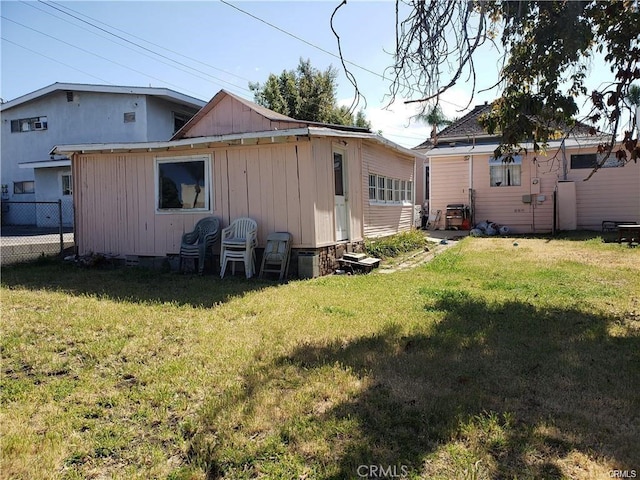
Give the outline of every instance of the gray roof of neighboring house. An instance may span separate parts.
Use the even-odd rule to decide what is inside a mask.
[[[414,148],[415,150],[437,148],[440,146],[449,146],[451,142],[469,143],[473,144],[480,143],[494,142],[501,137],[499,134],[488,134],[483,128],[478,121],[480,116],[489,112],[492,108],[492,104],[486,103],[474,107],[474,109],[450,125],[447,126],[437,133],[436,138],[436,143],[429,139]],[[582,122],[577,122],[573,127],[562,126],[561,129],[566,132],[580,137],[589,135],[589,132],[592,127]]]
[[[124,86],[83,84],[75,83],[63,83],[57,82],[55,83],[8,101],[0,105],[0,111],[4,111],[34,100],[57,91],[67,91],[124,94],[147,95],[161,98],[165,100],[184,105],[198,109],[202,108],[207,102],[181,93],[167,88]]]

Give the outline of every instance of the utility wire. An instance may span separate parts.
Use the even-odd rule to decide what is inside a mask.
[[[192,72],[176,66],[159,59],[138,51],[130,47],[98,34],[92,30],[88,29],[50,13],[26,2],[20,2],[60,20],[105,39],[130,50],[164,64],[172,67],[206,81],[210,81],[210,79],[229,85],[234,88],[247,92],[252,93],[249,89],[237,85],[233,83],[195,68],[138,44],[91,23],[44,2],[39,2],[66,15],[67,15],[121,40],[159,57],[169,60],[171,62],[207,76],[210,78],[205,78]]]
[[[112,60],[90,51],[77,46],[48,34],[32,28],[18,22],[10,19],[4,16],[0,15],[0,18],[18,25],[64,44],[70,46],[83,52],[94,56],[124,68],[135,72],[139,74],[158,81],[162,84],[170,85],[180,90],[184,90],[179,86],[171,83],[164,80],[128,66]],[[186,90],[187,91],[197,96],[198,94],[192,91]]]
[[[178,52],[167,47],[160,45],[126,31],[82,13],[67,6],[58,3],[54,1],[47,2],[39,1],[52,8],[55,8],[63,13],[71,15],[65,12],[64,12],[58,8],[51,6],[53,5],[75,13],[112,29],[149,44],[169,52],[207,67],[224,73],[230,75],[247,82],[251,82],[251,80],[224,69],[215,66],[184,54],[185,53]],[[81,19],[78,20],[89,23]]]
[[[0,39],[3,41],[14,45],[25,50],[50,60],[57,64],[62,65],[94,78],[99,80],[107,84],[111,85],[115,85],[115,84],[95,75],[89,73],[65,63],[60,61],[59,59],[55,59],[40,52],[36,51],[5,38],[0,36]]]
[[[342,58],[342,56],[334,53],[310,42],[294,34],[255,15],[232,4],[225,0],[218,0],[222,3],[256,20],[295,39],[329,55],[345,63],[352,65],[385,81],[389,81],[390,79],[379,73],[348,60]],[[440,100],[440,102],[448,104],[458,108],[462,109],[465,108],[461,106],[446,100]],[[415,92],[417,91],[410,87],[407,88]]]

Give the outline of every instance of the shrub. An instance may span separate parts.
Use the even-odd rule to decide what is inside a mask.
[[[400,254],[415,250],[425,248],[427,241],[423,233],[418,230],[412,229],[411,231],[399,233],[390,236],[372,239],[365,239],[365,250],[367,254],[379,258],[388,258],[397,256]]]

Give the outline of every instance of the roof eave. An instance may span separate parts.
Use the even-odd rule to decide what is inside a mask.
[[[156,142],[146,142],[99,144],[85,144],[55,145],[49,154],[68,155],[84,153],[144,152],[182,150],[196,148],[205,148],[214,144],[232,144],[236,143],[241,145],[251,140],[290,137],[308,136],[310,131],[306,128],[299,128],[285,130],[256,132],[189,138]]]
[[[0,105],[0,111],[4,111],[34,100],[57,91],[78,91],[83,92],[106,93],[134,94],[160,97],[171,102],[185,104],[198,109],[203,107],[207,102],[181,93],[173,90],[162,87],[136,87],[112,85],[97,85],[87,84],[65,83],[57,82],[4,103]]]

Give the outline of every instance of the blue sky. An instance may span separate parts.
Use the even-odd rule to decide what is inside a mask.
[[[248,82],[264,82],[269,74],[295,68],[300,58],[309,59],[314,67],[324,70],[331,64],[338,69],[338,99],[349,106],[354,95],[354,88],[346,78],[339,60],[337,41],[330,28],[330,17],[339,1],[253,2],[233,2],[233,6],[217,1],[178,2],[174,1],[84,1],[62,2],[14,1],[1,1],[1,98],[6,101],[56,82],[166,87],[207,101],[222,88],[249,99],[254,99],[248,88]],[[365,112],[374,130],[381,130],[384,136],[404,146],[413,147],[429,136],[430,127],[409,120],[417,107],[404,105],[401,98],[386,110],[390,81],[382,77],[391,64],[395,38],[395,4],[391,1],[350,1],[336,12],[334,24],[341,41],[344,58],[358,66],[348,64],[367,102]],[[469,100],[469,87],[462,82],[442,98],[442,105],[446,114],[452,117],[462,115],[461,109]],[[494,85],[497,73],[497,52],[485,51],[476,63],[481,66],[478,85],[480,89]],[[471,105],[493,100],[496,90],[478,94]]]

